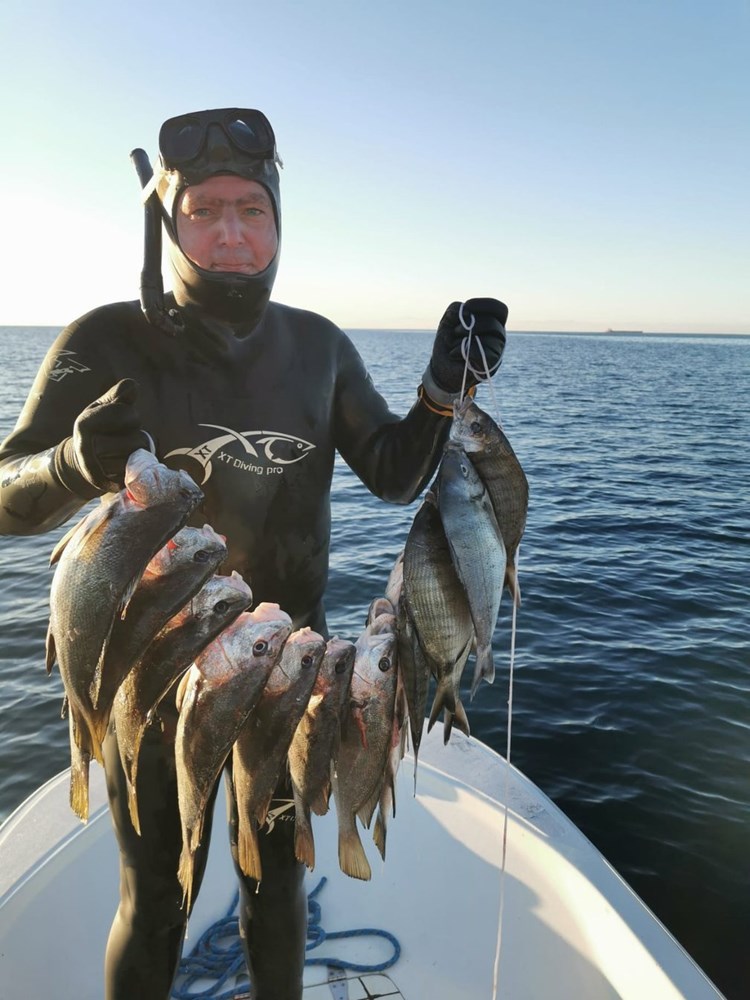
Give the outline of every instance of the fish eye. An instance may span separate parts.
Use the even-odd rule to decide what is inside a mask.
[[[388,656],[384,656],[379,660],[378,667],[381,672],[388,672],[391,668],[391,660]]]
[[[341,659],[336,663],[335,668],[335,673],[340,675],[345,672],[347,668],[347,664],[345,660]]]
[[[460,465],[460,469],[463,476],[468,476],[468,467],[463,461]]]
[[[268,647],[268,642],[264,640],[259,640],[255,642],[252,648],[253,656],[261,656],[267,651]]]
[[[219,600],[214,606],[214,611],[218,614],[222,615],[229,611],[230,607],[229,602],[225,600]]]
[[[481,432],[481,425],[479,421],[473,420],[470,425],[470,428],[473,433],[477,434]]]
[[[314,663],[312,655],[307,654],[302,657],[301,662],[301,666],[306,668],[311,666]]]
[[[206,550],[197,550],[195,553],[193,558],[195,562],[200,563],[207,563],[210,558],[210,553]]]

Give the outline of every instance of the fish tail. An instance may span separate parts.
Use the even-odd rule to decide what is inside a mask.
[[[238,862],[243,873],[247,876],[260,882],[262,877],[262,868],[256,829],[253,820],[245,819],[241,817],[239,825],[238,840]]]
[[[456,698],[455,690],[451,676],[444,676],[439,680],[430,714],[428,725],[428,732],[431,730],[443,709],[447,709],[451,714],[455,714]]]
[[[492,654],[491,646],[489,644],[480,648],[478,645],[477,650],[474,675],[471,688],[470,695],[472,699],[475,695],[482,677],[489,683],[493,683],[495,675],[495,669]]]
[[[354,815],[343,829],[339,825],[339,841],[338,849],[340,869],[349,876],[366,881],[371,879],[371,869],[354,822]]]
[[[297,814],[295,826],[295,855],[298,861],[305,864],[308,869],[312,871],[315,863],[315,849],[312,828],[309,821],[309,813],[305,814],[302,812]]]
[[[444,731],[443,733],[444,745],[448,744],[452,730],[455,714],[446,709],[444,715]]]

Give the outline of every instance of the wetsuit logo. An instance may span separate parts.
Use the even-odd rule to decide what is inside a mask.
[[[205,472],[200,486],[207,482],[213,471],[213,462],[218,461],[240,470],[260,475],[283,474],[284,466],[296,463],[306,457],[316,446],[310,442],[290,434],[265,430],[238,432],[220,425],[200,424],[199,426],[223,432],[195,447],[175,449],[166,455],[165,459],[176,456],[184,456],[197,461]],[[232,445],[238,443],[243,451],[239,457],[236,453],[237,449],[228,450]]]
[[[293,821],[295,818],[295,807],[293,799],[273,799],[266,817],[267,833],[271,833],[277,821]]]
[[[90,371],[91,369],[80,362],[72,359],[76,352],[64,350],[58,353],[53,360],[52,367],[48,374],[49,379],[55,381],[60,381],[68,375],[74,373],[81,373]]]

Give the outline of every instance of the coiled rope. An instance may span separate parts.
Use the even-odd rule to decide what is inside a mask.
[[[188,956],[181,961],[178,972],[178,984],[173,988],[172,1000],[234,1000],[239,989],[246,989],[250,982],[240,939],[237,912],[240,891],[236,891],[226,915],[215,922],[201,936]],[[364,973],[382,972],[395,964],[401,955],[401,946],[395,936],[388,931],[371,928],[326,932],[321,925],[322,910],[317,897],[328,879],[323,876],[308,897],[307,952],[314,950],[327,941],[368,936],[382,937],[393,947],[393,953],[388,959],[380,963],[370,965],[355,963],[341,958],[316,956],[306,958],[305,965],[318,965]],[[210,986],[195,991],[196,983],[209,980]]]

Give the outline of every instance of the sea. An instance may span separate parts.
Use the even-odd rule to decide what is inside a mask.
[[[510,332],[503,366],[490,387],[481,386],[477,399],[503,425],[531,484],[528,521],[518,557],[522,604],[518,612],[513,678],[511,759],[572,819],[731,1000],[747,1000],[750,987],[750,336],[520,333]],[[62,690],[58,672],[46,676],[44,650],[50,579],[48,556],[63,527],[40,537],[0,539],[0,819],[4,819],[40,784],[67,766],[67,725],[60,718]],[[419,504],[398,507],[375,499],[340,460],[336,464],[332,497],[333,536],[327,604],[330,629],[347,638],[359,635],[370,600],[381,594]],[[427,331],[350,330],[376,384],[397,414],[412,406],[434,335]],[[10,432],[56,328],[0,328],[0,437]],[[507,739],[512,610],[505,596],[494,636],[497,677],[466,704],[473,735],[504,755]]]

